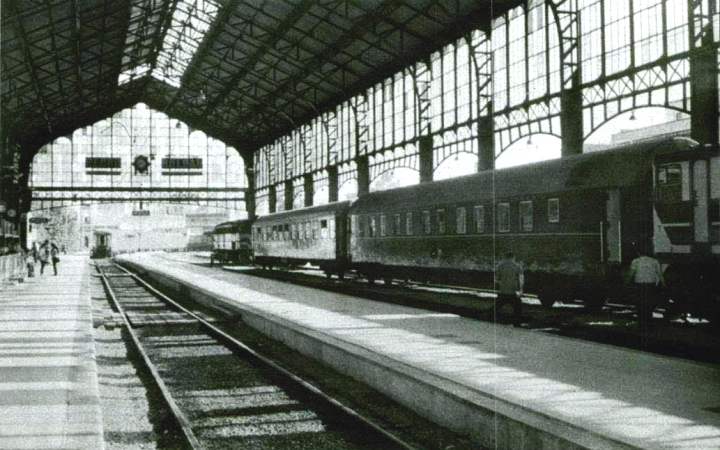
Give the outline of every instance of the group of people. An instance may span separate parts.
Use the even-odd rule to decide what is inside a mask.
[[[662,270],[659,261],[651,255],[644,246],[636,246],[637,256],[630,264],[627,280],[633,287],[638,301],[638,323],[642,332],[648,332],[652,325],[652,313],[654,309],[660,302],[661,290],[665,283]],[[504,257],[495,268],[495,282],[498,294],[494,311],[496,320],[505,304],[510,304],[513,309],[513,316],[512,321],[515,326],[521,325],[522,319],[522,303],[521,299],[524,283],[524,272],[522,266],[516,261],[512,252],[507,252]]]
[[[38,262],[40,262],[40,275],[44,274],[45,267],[52,263],[54,275],[57,276],[58,272],[58,264],[60,261],[60,249],[57,244],[47,239],[38,246],[36,242],[33,245],[31,249],[25,249],[26,264],[28,272],[28,277],[34,277],[35,267]]]

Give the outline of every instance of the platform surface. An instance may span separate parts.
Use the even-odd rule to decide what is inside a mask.
[[[91,268],[87,256],[73,255],[60,255],[59,275],[52,275],[52,267],[46,267],[45,274],[40,277],[38,264],[35,278],[26,278],[24,283],[3,287],[0,291],[0,449],[100,449],[104,448],[92,328],[92,313],[86,289]]]
[[[491,398],[502,399],[529,411],[560,420],[633,447],[715,449],[720,448],[720,367],[632,350],[557,336],[418,309],[378,302],[247,275],[207,268],[181,261],[174,255],[152,254],[125,255],[128,261],[159,271],[247,308],[279,318],[393,359],[400,365],[426,372],[453,383],[458,383]]]

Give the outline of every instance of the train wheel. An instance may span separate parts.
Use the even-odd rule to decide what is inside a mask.
[[[375,281],[375,277],[372,275],[367,275],[367,280],[368,284],[373,285]]]
[[[383,280],[385,285],[387,286],[391,286],[392,284],[392,278],[386,277],[384,277]]]
[[[345,279],[345,275],[344,271],[340,270],[339,272],[338,270],[338,277],[340,281],[343,281]]]
[[[324,274],[325,272],[326,279],[330,280],[332,277],[332,273],[329,271],[325,271]]]

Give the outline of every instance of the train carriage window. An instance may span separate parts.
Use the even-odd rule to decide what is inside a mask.
[[[559,198],[552,198],[548,200],[548,211],[547,209],[548,221],[550,223],[559,223],[560,221]]]
[[[312,230],[312,238],[313,240],[317,240],[318,238],[318,234],[319,222],[317,221],[313,221],[311,222]]]
[[[682,201],[682,187],[683,181],[681,164],[675,163],[670,164],[665,164],[658,167],[657,176],[657,184],[656,188],[658,201],[666,203],[678,203]]]
[[[288,224],[284,224],[283,229],[283,236],[284,240],[289,240],[290,238],[290,225]]]
[[[401,216],[400,214],[395,214],[394,216],[394,220],[393,235],[402,235]]]
[[[323,239],[327,239],[329,235],[328,224],[328,220],[324,219],[320,221],[320,238]]]
[[[435,212],[437,213],[438,233],[439,234],[445,234],[446,232],[446,214],[445,209],[439,209]]]
[[[384,237],[387,236],[387,219],[385,214],[381,214],[380,217],[380,236]]]
[[[499,203],[497,206],[497,227],[499,232],[510,232],[510,203]]]
[[[467,215],[465,207],[457,207],[456,210],[456,230],[457,234],[466,234]]]
[[[521,201],[519,205],[519,224],[521,231],[533,231],[533,206],[532,201]]]
[[[329,231],[330,239],[335,239],[335,232],[336,234],[335,225],[335,219],[332,218],[328,220],[328,227]]]
[[[479,205],[473,207],[475,226],[475,233],[483,233],[485,230],[485,210],[484,206]]]
[[[354,223],[353,224],[353,230],[356,234],[357,232],[358,237],[364,237],[365,235],[365,217],[363,216],[353,216]]]
[[[409,236],[413,235],[413,213],[411,212],[407,212],[406,215],[405,220],[406,218],[405,227],[405,234]]]
[[[431,226],[430,211],[426,210],[422,212],[423,228],[424,235],[425,234],[430,234],[431,232]]]
[[[368,237],[375,237],[377,233],[377,218],[375,215],[371,215],[369,219]]]

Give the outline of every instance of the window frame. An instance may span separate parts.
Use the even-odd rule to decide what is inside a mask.
[[[423,210],[422,213],[422,217],[423,233],[426,235],[430,235],[432,232],[431,219],[431,215],[429,210]]]
[[[560,200],[558,197],[548,198],[547,205],[547,211],[548,223],[560,223]],[[555,209],[556,213],[552,215],[553,208]],[[555,206],[550,206],[555,203]]]
[[[467,210],[465,206],[460,206],[455,208],[456,228],[456,234],[462,235],[467,234]]]
[[[534,209],[532,200],[525,200],[519,202],[518,211],[518,227],[521,232],[532,232],[534,228]],[[525,220],[529,218],[529,220]]]
[[[510,232],[511,228],[510,223],[510,202],[499,202],[497,205],[497,212],[496,217],[497,231],[501,233],[506,233]],[[505,219],[505,223],[501,222],[501,217]],[[502,213],[505,216],[501,216]]]
[[[485,205],[475,205],[473,208],[474,229],[476,233],[480,234],[485,232],[486,225],[485,214]]]

